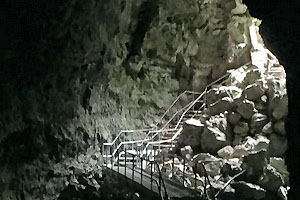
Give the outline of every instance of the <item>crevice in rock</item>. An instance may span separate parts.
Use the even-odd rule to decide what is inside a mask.
[[[158,14],[159,12],[158,2],[157,0],[151,1],[153,0],[148,0],[143,3],[140,7],[138,15],[137,24],[134,31],[131,36],[131,44],[125,46],[128,46],[128,53],[126,58],[124,62],[125,64],[126,73],[130,75],[132,72],[130,71],[129,64],[127,64],[131,58],[139,54],[141,48],[143,44],[143,41],[151,23]]]

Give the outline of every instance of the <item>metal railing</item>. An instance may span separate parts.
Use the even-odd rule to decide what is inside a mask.
[[[107,163],[105,164],[111,163],[109,164],[114,164],[116,158],[117,158],[119,150],[121,149],[124,150],[129,150],[138,152],[142,150],[143,146],[144,143],[152,140],[156,137],[161,135],[158,133],[164,132],[168,132],[177,131],[177,129],[165,129],[167,130],[162,130],[148,131],[152,133],[153,131],[154,135],[153,136],[145,139],[135,140],[124,141],[108,143],[104,143],[102,147],[102,152],[104,160]]]
[[[150,189],[151,191],[155,191],[154,186],[153,188],[153,183],[156,185],[157,189],[157,193],[158,193],[161,200],[165,200],[168,199],[168,194],[164,180],[162,174],[159,164],[153,159],[144,158],[140,156],[137,154],[132,153],[125,148],[123,152],[124,156],[124,161],[120,163],[120,157],[118,157],[117,162],[114,164],[110,165],[106,165],[106,167],[130,179],[131,180],[136,182],[143,186],[147,183],[146,179],[150,180]],[[143,168],[143,164],[145,161],[147,167],[148,165],[150,169],[150,174]],[[125,168],[121,171],[121,167]],[[120,151],[118,155],[122,154],[121,153]]]
[[[166,132],[173,132],[177,130],[180,124],[183,120],[185,115],[193,108],[193,111],[196,103],[202,103],[200,109],[203,109],[206,105],[206,99],[204,99],[209,89],[216,84],[219,85],[223,84],[229,76],[229,74],[227,74],[209,84],[205,89],[205,91],[201,93],[189,91],[186,91],[179,95],[163,115],[159,121],[162,121],[163,119],[170,111],[176,104],[183,95],[188,94],[200,94],[197,98],[187,104],[182,108],[173,114],[173,115],[161,129],[157,130],[150,129],[132,130],[125,130],[120,132],[114,140],[110,143],[104,143],[102,152],[105,159],[113,159],[118,149],[125,145],[131,144],[134,151],[133,146],[137,146],[137,149],[141,149],[145,146],[143,150],[148,148],[150,143],[145,145],[145,143],[148,143],[149,141],[160,140],[161,133]],[[141,132],[147,135],[142,139],[133,141],[128,139],[125,134],[132,133]],[[174,129],[165,130],[166,127],[174,120],[177,115],[181,113],[182,112],[179,119],[176,124]]]
[[[195,99],[195,95],[199,95],[201,94],[200,92],[190,91],[185,91],[179,95],[168,108],[165,112],[160,118],[156,124],[155,127],[158,127],[160,123],[162,123],[164,118],[168,115],[173,107],[177,105],[176,104],[180,101],[180,99],[186,95],[193,95],[193,102]]]

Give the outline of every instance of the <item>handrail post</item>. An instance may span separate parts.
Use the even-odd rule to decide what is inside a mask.
[[[107,147],[106,149],[106,167],[108,167],[108,155],[109,155],[108,151],[109,151]]]
[[[141,159],[141,164],[142,162],[141,167],[141,185],[144,185],[142,184],[143,180],[143,165],[142,167],[143,163],[142,164],[143,161]]]
[[[183,163],[183,185],[184,187],[185,179],[185,165],[186,163],[184,158]]]
[[[164,168],[165,164],[164,162],[165,158],[165,154],[163,152],[162,161],[163,165],[162,168]]]
[[[150,183],[151,181],[150,186],[152,192],[154,190],[152,190],[153,176],[153,162],[150,162],[150,169],[151,167],[150,172]]]
[[[135,159],[135,155],[131,155],[133,156],[132,163],[132,179],[134,182],[134,168],[135,164],[134,166]]]
[[[194,179],[195,182],[195,186],[194,184],[195,191],[197,188],[197,162],[195,165],[194,177],[195,181]]]
[[[125,172],[123,173],[125,173],[125,177],[126,177],[126,173],[127,163],[127,151],[125,147],[125,157],[124,155],[125,159],[125,167],[124,168]]]
[[[175,160],[175,156],[173,154],[172,163],[172,177],[174,176],[174,172],[175,162],[174,164]]]
[[[118,149],[117,153],[118,157],[117,166],[118,175],[119,173],[120,163],[119,158],[120,160],[120,154]]]
[[[113,164],[114,166],[113,159],[113,155],[111,153],[111,160],[110,158],[111,162],[111,169],[113,169]]]

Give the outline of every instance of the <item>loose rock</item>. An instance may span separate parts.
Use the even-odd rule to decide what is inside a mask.
[[[268,151],[269,155],[272,157],[284,157],[287,149],[287,139],[285,137],[277,135],[278,134],[271,134],[270,139],[270,145]]]
[[[256,112],[255,105],[252,101],[246,100],[245,100],[238,106],[237,110],[239,114],[246,119],[250,119],[255,112]]]
[[[235,189],[237,194],[235,195],[242,199],[252,199],[257,200],[264,199],[266,195],[266,190],[265,190],[257,185],[249,183],[247,183],[243,181],[239,181],[239,182],[232,183],[231,186]]]

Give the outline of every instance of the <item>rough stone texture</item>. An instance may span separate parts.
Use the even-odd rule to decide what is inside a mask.
[[[227,159],[231,157],[231,155],[233,152],[234,151],[232,147],[230,146],[226,146],[224,147],[217,152],[217,155],[222,158]]]
[[[207,122],[206,120],[206,125],[204,128],[203,134],[202,134],[200,143],[201,147],[204,152],[208,152],[214,155],[216,154],[219,149],[231,143],[232,137],[232,135],[230,125],[227,121],[226,117],[222,114],[214,116],[212,116]]]
[[[264,83],[260,82],[262,83],[256,83],[249,85],[245,88],[244,93],[247,99],[248,98],[250,100],[254,101],[258,99],[263,95],[264,95],[265,91],[262,85]]]
[[[246,136],[249,130],[248,123],[244,122],[239,122],[234,128],[234,132],[237,134],[241,134],[245,136]]]
[[[244,100],[239,106],[238,104],[237,112],[238,110],[239,114],[246,119],[250,119],[255,112],[256,112],[255,105],[252,101],[246,100]]]
[[[92,155],[101,153],[99,147],[103,141],[109,141],[122,129],[145,127],[157,122],[157,116],[161,114],[179,92],[186,89],[201,91],[207,83],[223,75],[227,69],[237,67],[249,61],[250,40],[247,26],[252,23],[245,6],[239,1],[206,1],[190,0],[144,1],[140,0],[126,1],[96,1],[64,1],[63,3],[49,2],[44,5],[38,0],[32,5],[26,2],[25,10],[16,14],[21,19],[26,19],[26,23],[37,24],[29,30],[22,25],[17,36],[22,35],[29,44],[25,44],[20,51],[16,48],[23,43],[16,39],[3,57],[7,66],[1,69],[0,157],[3,192],[0,197],[15,199],[21,195],[26,199],[55,199],[59,193],[73,184],[64,182],[64,169],[70,163],[75,166],[74,177],[88,174],[83,169],[96,166],[94,161],[101,162],[101,158],[93,159]],[[276,119],[283,119],[286,114],[285,103],[287,99],[277,97],[274,101],[283,106],[278,110],[274,103],[271,112]],[[253,78],[259,78],[260,74],[256,71],[248,75],[241,85],[247,86]],[[53,166],[60,168],[54,177],[52,173]],[[90,179],[93,188],[97,189],[99,184]],[[26,9],[32,9],[37,15],[29,15]],[[92,146],[95,151],[87,151]],[[86,186],[84,181],[79,187]],[[82,155],[88,159],[81,159]]]
[[[201,123],[201,121],[193,119],[190,119],[185,122],[184,128],[182,132],[179,137],[178,142],[180,146],[184,146],[189,145],[195,147],[199,145],[199,141],[201,140],[201,136],[203,132],[204,126],[205,125]]]
[[[213,103],[208,106],[208,110],[210,115],[216,115],[220,113],[223,113],[224,111],[231,110],[231,109],[233,106],[233,100],[229,97],[225,97]]]
[[[249,155],[246,156],[243,163],[243,169],[246,169],[246,173],[248,181],[252,182],[255,181],[255,182],[258,181],[261,176],[264,172],[264,168],[266,167],[267,163],[266,155],[266,151],[264,150],[262,150],[258,152],[250,152]]]
[[[277,135],[278,134],[271,134],[270,139],[270,146],[268,150],[270,156],[273,157],[284,157],[287,149],[287,139],[285,137]]]
[[[264,199],[266,195],[266,191],[262,188],[257,185],[251,184],[252,183],[248,183],[241,181],[233,184],[232,183],[232,187],[236,190],[238,198],[239,197],[245,199],[253,199],[257,200]]]
[[[277,172],[276,169],[269,165],[267,165],[267,166],[264,170],[264,174],[258,182],[260,186],[269,191],[275,192],[278,191],[279,188],[284,185],[284,181],[283,178],[280,173]]]
[[[239,113],[235,112],[230,112],[228,115],[228,120],[231,124],[235,125],[240,121],[241,117],[241,115]]]

